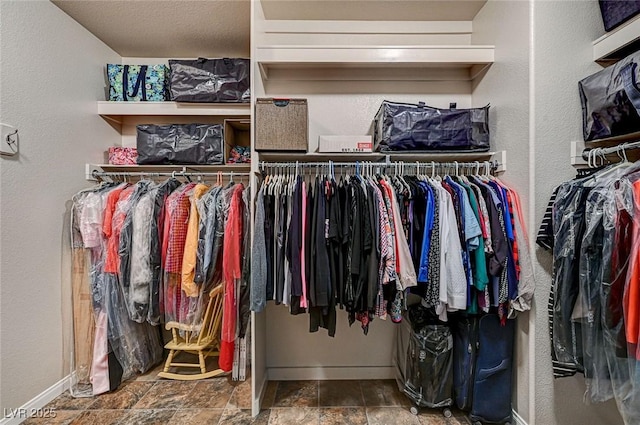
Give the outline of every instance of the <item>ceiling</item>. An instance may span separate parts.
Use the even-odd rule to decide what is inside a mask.
[[[250,0],[244,0],[61,0],[51,1],[123,57],[176,58],[203,57],[250,57]]]
[[[250,57],[250,30],[251,0],[50,0],[56,5],[119,54],[124,57],[169,58],[210,57]],[[488,0],[261,0],[266,19],[288,20],[292,19],[309,20],[433,21],[472,20]]]

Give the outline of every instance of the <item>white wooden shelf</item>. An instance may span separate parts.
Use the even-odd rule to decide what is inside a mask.
[[[197,103],[157,102],[123,102],[99,101],[97,106],[99,115],[117,122],[122,122],[122,117],[129,116],[218,116],[249,117],[251,114],[251,107],[249,103],[227,103],[213,104]]]
[[[613,63],[640,47],[640,14],[638,16],[599,38],[593,42],[593,56],[595,61],[601,64],[606,65]]]
[[[143,174],[147,173],[151,174],[155,173],[188,172],[199,172],[214,173],[220,171],[225,172],[249,173],[251,169],[251,164],[232,164],[200,165],[195,164],[185,165],[123,165],[101,164],[86,164],[85,168],[86,180],[95,180],[94,172],[125,173],[135,172]]]
[[[282,46],[260,46],[256,48],[256,60],[259,65],[263,80],[277,79],[282,80],[363,80],[376,81],[380,80],[429,81],[473,80],[487,67],[494,62],[494,46],[486,45],[420,46],[306,46],[284,45]]]

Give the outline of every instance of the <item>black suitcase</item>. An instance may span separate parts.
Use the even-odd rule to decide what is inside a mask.
[[[479,320],[479,341],[476,365],[476,372],[473,390],[473,403],[470,415],[470,419],[474,425],[489,424],[510,424],[512,420],[512,407],[511,403],[512,391],[512,375],[515,320],[507,320],[505,326],[501,325],[499,317],[493,314],[488,314]]]
[[[454,353],[454,369],[453,373],[454,393],[456,405],[461,410],[469,411],[472,407],[474,379],[479,333],[478,329],[479,323],[479,318],[473,317],[462,317],[457,320],[453,328]]]
[[[417,407],[442,408],[453,405],[452,394],[453,339],[449,327],[445,325],[428,325],[418,331],[413,331],[410,338],[407,357],[404,392],[413,400]],[[445,412],[446,417],[450,415]]]

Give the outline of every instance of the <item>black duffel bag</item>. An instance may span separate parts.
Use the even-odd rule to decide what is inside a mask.
[[[421,102],[417,105],[413,104],[384,101],[376,114],[374,122],[374,144],[377,151],[488,151],[490,146],[488,118],[489,114],[489,105],[481,108],[465,109],[442,109],[430,107]]]
[[[615,64],[600,71],[580,81],[579,87],[583,116],[583,132],[585,141],[621,136],[640,131],[640,89],[638,85],[640,78],[640,52],[635,52]]]
[[[218,124],[174,124],[170,125],[137,125],[137,140],[138,164],[223,164],[223,133],[222,126]]]
[[[170,90],[171,100],[179,102],[218,103],[230,102],[237,103],[250,102],[250,60],[241,58],[230,58],[210,59],[201,58],[194,60],[169,60],[170,70]]]

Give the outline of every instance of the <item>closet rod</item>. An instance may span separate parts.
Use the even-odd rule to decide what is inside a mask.
[[[305,168],[316,167],[328,167],[326,166],[343,167],[372,166],[390,168],[398,166],[411,167],[454,167],[457,165],[461,167],[485,167],[487,163],[493,168],[498,168],[501,164],[496,160],[491,161],[453,162],[424,161],[424,162],[419,161],[409,162],[403,161],[381,162],[368,161],[350,162],[333,162],[329,161],[321,162],[274,162],[260,161],[260,169],[279,167],[292,168],[299,167]]]
[[[228,176],[232,177],[235,176],[249,176],[252,174],[248,172],[181,172],[183,171],[175,172],[151,172],[139,171],[133,172],[129,171],[125,172],[102,172],[95,170],[92,174],[93,177],[116,177],[120,176],[133,177],[143,176],[160,177],[215,177],[219,176],[223,177]]]
[[[626,152],[624,151],[640,148],[640,140],[635,142],[627,142],[622,144],[607,148],[597,147],[590,149],[585,149],[582,154],[583,160],[589,160],[590,156],[603,156],[615,153]]]

